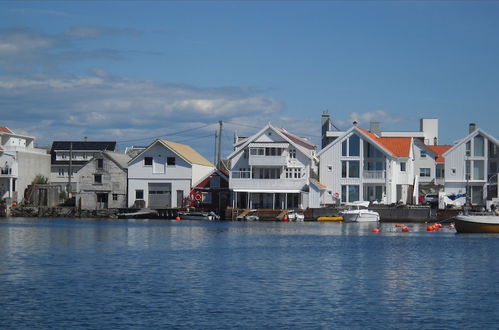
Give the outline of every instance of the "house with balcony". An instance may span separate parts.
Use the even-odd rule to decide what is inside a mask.
[[[116,151],[116,141],[87,141],[86,138],[82,141],[54,141],[50,150],[51,160],[50,183],[59,185],[60,191],[72,194],[76,194],[77,190],[77,184],[78,180],[77,173],[79,169],[100,152],[105,151]]]
[[[81,210],[115,209],[127,207],[127,175],[128,161],[131,159],[127,154],[109,151],[100,151],[90,160],[78,170],[77,174],[78,180],[76,200],[76,204]]]
[[[315,195],[321,194],[310,199],[317,202],[310,207],[319,207],[336,203],[338,199],[343,203],[358,201],[376,201],[382,203],[406,203],[412,201],[414,194],[414,164],[413,137],[381,137],[373,132],[359,127],[355,122],[353,127],[338,136],[317,154],[319,161],[319,183],[323,188],[311,190]]]
[[[37,175],[42,175],[48,178],[50,175],[50,157],[45,149],[36,148],[34,144],[34,137],[18,134],[3,125],[0,129],[0,199],[6,199],[10,202],[23,202],[25,189],[30,185]]]
[[[427,193],[437,193],[440,191],[444,191],[444,184],[445,180],[444,176],[445,170],[445,159],[442,155],[453,146],[447,145],[427,145],[423,143],[422,139],[415,138],[413,146],[414,175],[417,177],[418,194],[423,195]]]
[[[230,164],[229,186],[233,193],[233,207],[247,209],[304,209],[308,207],[308,196],[311,174],[316,172],[315,146],[306,140],[295,135],[282,128],[278,128],[268,124],[253,136],[245,138],[235,138],[234,150],[228,157]]]
[[[474,124],[469,124],[468,135],[459,141],[443,154],[445,158],[445,192],[447,195],[458,194],[466,194],[470,197],[470,202],[475,205],[486,205],[493,201],[497,201],[498,193],[498,186],[499,142],[495,137],[480,129]]]
[[[207,178],[213,173],[215,166],[190,146],[166,140],[157,139],[128,162],[128,207],[146,207],[154,209],[180,208],[184,206],[184,202],[189,196],[194,184]],[[212,183],[215,184],[215,178]]]

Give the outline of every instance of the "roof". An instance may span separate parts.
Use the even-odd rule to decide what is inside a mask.
[[[443,154],[451,148],[453,147],[450,145],[426,145],[427,149],[428,148],[436,154],[437,156],[435,160],[438,163],[442,163],[446,160],[445,159],[443,156]]]
[[[195,164],[207,166],[214,167],[214,165],[198,152],[191,147],[187,145],[173,142],[166,140],[156,140],[158,141],[186,160],[188,163]]]
[[[316,186],[321,190],[327,190],[327,186],[326,186],[322,184],[317,180],[312,178],[310,178],[309,181]]]
[[[52,151],[57,150],[68,150],[72,149],[73,151],[94,150],[100,151],[105,150],[112,151],[116,150],[116,141],[54,141],[51,149]],[[72,143],[72,148],[71,146]]]
[[[14,134],[14,132],[7,127],[5,126],[0,126],[0,132],[11,134]]]
[[[109,151],[105,151],[102,153],[107,156],[113,161],[120,167],[123,169],[127,169],[128,165],[127,166],[129,159],[130,161],[131,157],[124,153],[115,152]]]
[[[362,132],[370,137],[376,142],[388,150],[394,155],[398,157],[409,157],[411,148],[412,141],[412,137],[380,137],[373,133],[362,128],[359,128]]]
[[[449,149],[448,150],[444,152],[443,156],[444,156],[448,153],[457,148],[461,145],[477,135],[480,134],[484,136],[490,141],[496,145],[499,146],[499,141],[493,136],[484,131],[479,128],[476,128],[476,129],[464,138],[460,140]]]
[[[280,131],[282,133],[289,139],[295,143],[305,148],[313,150],[315,149],[315,146],[306,140],[295,135],[289,132],[283,128],[278,128]]]

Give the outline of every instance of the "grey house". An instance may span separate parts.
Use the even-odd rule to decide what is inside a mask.
[[[94,158],[89,161],[78,170],[78,189],[76,201],[79,208],[83,210],[93,210],[113,208],[125,208],[127,201],[127,163],[131,158],[126,154],[109,151],[102,151],[95,154]]]

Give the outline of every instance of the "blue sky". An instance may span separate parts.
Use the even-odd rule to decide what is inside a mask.
[[[440,118],[440,143],[450,143],[466,135],[468,123],[472,123],[499,138],[499,2],[490,1],[385,1],[275,1],[220,1],[150,1],[65,2],[23,1],[1,1],[0,6],[0,106],[3,125],[35,137],[41,145],[57,139],[103,139],[120,141],[120,146],[148,144],[154,136],[191,144],[212,160],[215,131],[219,120],[224,120],[224,155],[229,154],[234,133],[241,135],[253,134],[269,122],[319,143],[320,116],[327,109],[336,125],[348,129],[355,118],[367,129],[371,120],[380,121],[384,130],[418,130],[420,117]]]

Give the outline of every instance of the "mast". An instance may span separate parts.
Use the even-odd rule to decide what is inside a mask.
[[[220,119],[219,124],[218,141],[217,153],[216,162],[216,166],[218,169],[221,158],[221,147],[222,135],[223,123]]]

